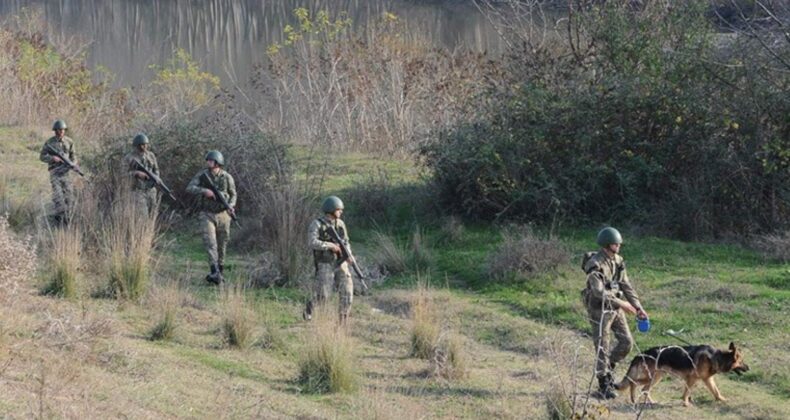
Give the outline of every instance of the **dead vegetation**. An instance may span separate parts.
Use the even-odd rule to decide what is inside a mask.
[[[790,230],[783,232],[777,232],[773,234],[767,234],[755,237],[752,240],[753,246],[761,252],[768,259],[785,262],[790,261]]]
[[[496,251],[491,254],[488,263],[488,273],[491,278],[499,280],[518,278],[528,278],[534,275],[544,273],[555,269],[571,260],[568,252],[558,239],[554,238],[543,239],[536,235],[529,226],[513,226],[502,230],[503,241]]]

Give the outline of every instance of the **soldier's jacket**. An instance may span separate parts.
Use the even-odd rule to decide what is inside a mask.
[[[76,157],[74,151],[73,140],[66,136],[59,140],[55,135],[45,142],[40,153],[40,160],[48,164],[48,170],[54,175],[64,175],[68,173],[69,167],[64,163],[57,163],[53,161],[53,155],[48,152],[46,145],[48,144],[60,151],[73,162],[76,162]]]
[[[611,258],[602,250],[600,250],[585,263],[584,270],[587,275],[587,287],[585,291],[588,306],[593,308],[600,307],[603,300],[607,308],[618,309],[625,303],[623,297],[636,308],[642,307],[637,294],[629,280],[623,259],[619,254]]]
[[[219,200],[209,199],[202,194],[209,189],[205,181],[200,180],[204,173],[209,177],[220,192],[226,199],[231,207],[235,208],[237,197],[235,182],[232,176],[221,168],[215,177],[207,167],[196,174],[189,183],[186,189],[191,194],[199,195],[198,210],[214,213],[218,213],[225,210],[222,204]]]
[[[124,168],[132,179],[132,185],[134,189],[143,190],[148,190],[155,187],[155,182],[150,179],[141,179],[134,176],[135,171],[139,170],[134,162],[134,158],[141,163],[147,169],[155,175],[159,176],[159,170],[156,158],[153,152],[149,151],[142,152],[135,148],[135,150],[125,155],[123,160]]]
[[[328,226],[333,225],[340,236],[347,244],[350,251],[351,248],[347,229],[343,221],[339,219],[332,221],[327,216],[323,216],[313,221],[308,228],[308,247],[313,250],[316,263],[331,263],[337,260],[337,256],[330,250],[332,241],[328,231]]]

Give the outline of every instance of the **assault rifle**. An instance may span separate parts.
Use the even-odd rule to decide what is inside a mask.
[[[46,143],[45,146],[46,151],[51,155],[57,156],[67,166],[72,170],[76,172],[81,176],[85,176],[83,172],[79,168],[76,164],[75,164],[69,159],[59,150],[54,147],[50,144]]]
[[[171,189],[167,187],[160,177],[155,174],[147,168],[136,158],[132,158],[132,162],[136,167],[138,169],[147,175],[149,179],[153,180],[157,188],[168,195],[174,202],[178,203],[177,198],[173,194]]]
[[[351,257],[353,257],[346,241],[342,238],[340,236],[334,226],[330,224],[325,224],[327,228],[331,240],[341,248],[341,255],[337,262],[337,266],[339,266]],[[364,277],[355,259],[353,259],[353,263],[350,264],[352,268],[358,277],[363,287],[363,293],[368,293],[369,288],[364,279]]]
[[[224,195],[220,193],[216,186],[207,175],[206,173],[203,173],[200,178],[205,184],[214,194],[215,200],[219,201],[228,212],[233,221],[236,221],[238,224],[238,220],[233,209],[229,204],[227,200]]]

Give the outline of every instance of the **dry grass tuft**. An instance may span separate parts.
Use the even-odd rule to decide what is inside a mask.
[[[0,214],[4,214],[8,225],[12,228],[17,229],[26,226],[33,226],[37,213],[37,204],[32,193],[28,195],[21,196],[12,194],[10,186],[11,182],[18,182],[21,180],[15,179],[9,180],[7,176],[0,174]]]
[[[298,364],[299,374],[297,379],[304,393],[326,393],[349,392],[353,391],[357,388],[359,380],[357,371],[353,344],[345,329],[338,326],[335,321],[337,315],[327,305],[323,305],[315,313],[305,340],[303,355]]]
[[[254,207],[263,211],[257,222],[261,224],[254,241],[256,245],[261,245],[271,254],[273,266],[279,273],[273,284],[279,286],[296,285],[305,278],[312,268],[310,254],[305,252],[305,230],[315,217],[315,198],[318,193],[317,186],[321,184],[308,173],[306,180],[294,175],[291,168],[285,163],[283,155],[280,160],[277,153],[265,153],[266,158],[261,157],[248,165],[248,170],[241,173],[237,184],[244,181],[244,174],[248,174],[252,183],[260,184],[264,178],[264,184],[250,192]],[[267,239],[261,242],[262,237]]]
[[[259,334],[257,345],[262,348],[267,349],[277,348],[282,349],[286,347],[286,339],[282,328],[277,323],[275,319],[275,311],[262,305],[257,312],[261,321],[261,325],[262,329]]]
[[[768,259],[786,262],[790,261],[790,230],[773,234],[768,234],[756,237],[752,239],[753,246],[761,252]]]
[[[519,226],[503,230],[503,243],[490,255],[488,263],[488,273],[492,278],[501,280],[516,277],[526,277],[556,269],[570,260],[570,254],[557,238],[542,239],[536,236],[529,226]]]
[[[152,289],[151,298],[155,310],[158,314],[158,322],[151,330],[149,336],[150,340],[169,340],[173,339],[178,328],[178,313],[184,299],[184,291],[177,282],[172,282]]]
[[[390,236],[382,232],[377,231],[373,233],[375,248],[373,252],[373,259],[379,267],[383,273],[392,274],[404,273],[408,268],[408,262],[405,250],[397,244],[395,240]]]
[[[220,303],[220,310],[222,317],[222,324],[221,331],[223,342],[230,346],[241,349],[246,349],[254,345],[258,338],[256,330],[257,318],[246,295],[244,287],[240,285],[229,285],[221,290]]]
[[[440,324],[436,309],[433,303],[433,297],[426,280],[418,277],[417,287],[413,295],[411,305],[411,314],[412,324],[410,342],[410,356],[419,358],[429,360],[434,356],[439,339],[440,329]]]
[[[53,228],[49,230],[48,247],[46,254],[46,282],[43,292],[49,294],[71,299],[76,297],[78,293],[78,272],[80,267],[82,243],[82,232],[74,222],[64,228]]]
[[[460,336],[453,334],[443,334],[438,340],[434,353],[430,360],[431,364],[430,371],[431,376],[442,378],[447,380],[460,379],[466,377],[468,373],[468,362],[466,354],[464,350],[463,341]]]
[[[118,195],[117,200],[113,203],[109,217],[105,222],[101,235],[104,243],[110,281],[109,286],[113,296],[119,299],[137,300],[143,296],[149,286],[152,268],[152,255],[157,233],[156,212],[149,215],[139,206],[132,193],[127,190],[123,190]]]
[[[411,266],[416,272],[429,270],[433,263],[433,254],[425,242],[423,236],[421,228],[418,225],[412,235],[412,245]]]
[[[545,393],[545,401],[547,412],[547,418],[554,420],[564,420],[572,418],[574,411],[573,407],[567,396],[563,392],[561,388],[554,386],[556,387],[549,387]]]

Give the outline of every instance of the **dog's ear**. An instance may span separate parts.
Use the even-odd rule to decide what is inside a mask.
[[[731,352],[735,352],[736,351],[736,347],[734,343],[735,342],[731,342],[729,345],[729,349]]]

